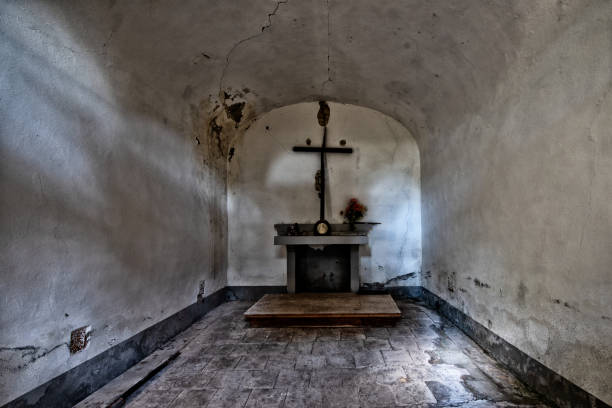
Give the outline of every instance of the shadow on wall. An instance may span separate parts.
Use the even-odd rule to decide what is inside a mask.
[[[143,82],[136,67],[123,65],[118,47],[110,59],[101,35],[99,25],[83,26],[74,10],[57,10],[46,4],[3,4],[3,26],[0,46],[3,98],[0,119],[2,139],[1,212],[2,281],[0,285],[0,406],[196,301],[200,281],[205,281],[207,294],[225,285],[225,250],[226,211],[225,158],[210,157],[207,145],[197,146],[192,139],[192,123],[185,103],[162,86]],[[90,347],[72,356],[68,348],[71,330],[85,326],[93,327]]]

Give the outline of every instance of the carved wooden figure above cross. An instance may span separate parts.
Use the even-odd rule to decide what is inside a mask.
[[[293,146],[293,152],[313,152],[320,153],[320,189],[319,193],[320,205],[320,219],[315,225],[315,234],[320,235],[327,235],[331,233],[330,225],[325,219],[325,167],[326,153],[340,153],[349,154],[353,152],[353,149],[349,147],[327,147],[326,145],[327,127],[326,126],[329,120],[330,112],[329,107],[325,101],[320,101],[319,104],[320,108],[317,116],[319,124],[324,128],[322,143],[320,147],[302,146]]]

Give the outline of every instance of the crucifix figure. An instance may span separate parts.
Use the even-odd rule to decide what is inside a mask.
[[[321,147],[299,146],[293,146],[293,152],[313,152],[320,153],[320,187],[319,191],[320,207],[320,219],[315,225],[314,233],[318,235],[328,235],[331,231],[330,224],[325,219],[325,167],[326,153],[353,153],[353,148],[337,147],[327,147],[326,145],[327,127],[326,126],[329,120],[330,112],[329,107],[325,101],[320,101],[319,104],[320,108],[317,116],[320,126],[324,128],[322,143]]]

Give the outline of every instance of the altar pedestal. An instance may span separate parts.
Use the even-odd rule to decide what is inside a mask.
[[[250,322],[251,327],[362,327],[366,326],[379,327],[392,327],[401,317],[401,312],[390,295],[359,295],[352,293],[336,293],[318,294],[304,293],[302,294],[267,294],[244,313],[245,319]]]
[[[299,262],[298,255],[304,253],[303,248],[305,246],[316,249],[321,249],[328,246],[336,245],[350,248],[348,260],[350,270],[348,280],[351,284],[345,285],[342,278],[338,280],[337,272],[335,277],[341,287],[346,287],[346,290],[335,287],[328,291],[350,291],[354,293],[358,292],[360,284],[359,274],[360,266],[360,257],[359,250],[360,246],[369,244],[367,234],[374,224],[360,224],[356,231],[351,231],[347,224],[332,224],[332,235],[322,236],[316,236],[311,233],[313,229],[312,224],[299,224],[299,231],[306,231],[296,235],[286,235],[288,224],[278,224],[274,226],[280,234],[274,237],[274,245],[286,245],[287,255],[287,293],[296,293],[298,281],[304,282],[304,277],[296,274],[304,274],[304,262]],[[302,291],[318,291],[309,289],[298,288]],[[330,271],[329,275],[334,276],[334,272]],[[325,270],[321,273],[325,277]]]

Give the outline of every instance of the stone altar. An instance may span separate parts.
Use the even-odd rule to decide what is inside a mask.
[[[274,238],[274,245],[285,245],[287,250],[287,293],[296,293],[296,291],[315,291],[358,292],[360,284],[359,274],[360,266],[360,246],[368,244],[368,233],[376,223],[356,223],[353,231],[348,224],[331,224],[332,234],[319,236],[313,234],[314,224],[298,224],[299,235],[289,235],[290,226],[296,224],[275,224],[277,234]],[[339,246],[330,252],[334,259],[330,259],[325,253],[317,254],[308,249],[325,252],[327,246]],[[315,276],[307,276],[314,272]],[[304,269],[309,267],[310,271]],[[343,251],[344,247],[348,251]],[[318,271],[320,276],[316,276]],[[326,281],[321,283],[321,279]]]

